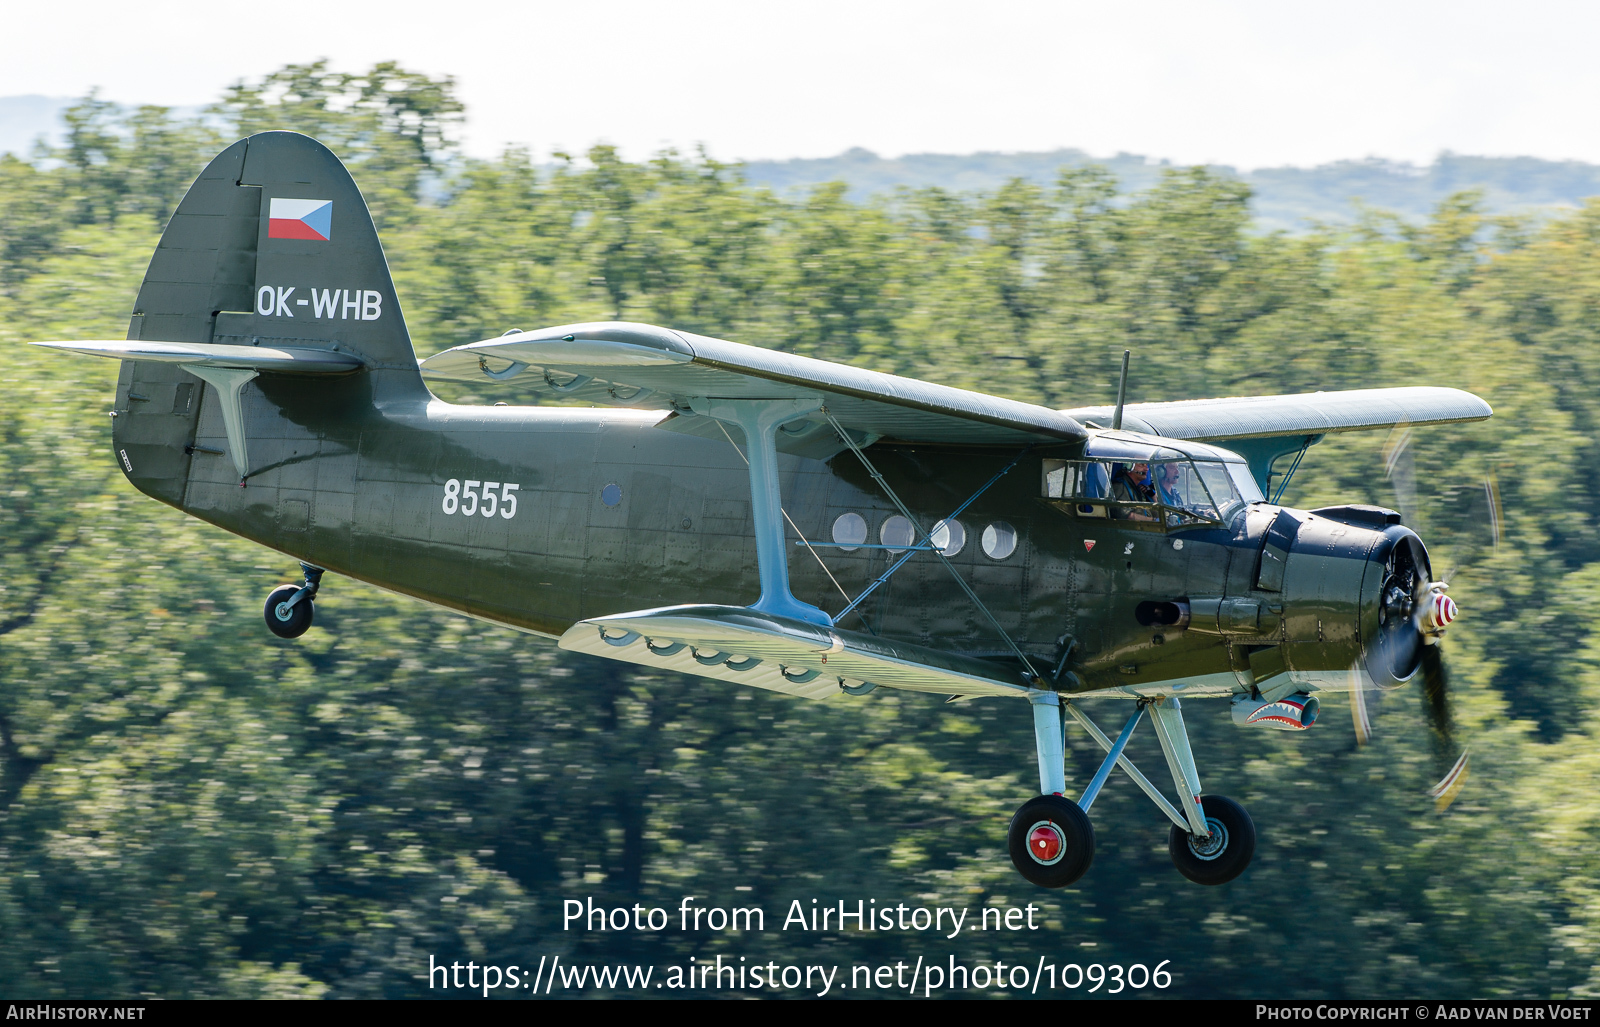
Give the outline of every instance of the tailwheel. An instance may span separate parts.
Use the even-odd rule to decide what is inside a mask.
[[[1031,883],[1048,888],[1064,887],[1078,880],[1089,868],[1093,860],[1095,845],[1094,831],[1088,817],[1076,803],[1059,795],[1041,795],[1025,803],[1011,819],[1009,831],[1009,850],[1014,866]]]
[[[1253,822],[1244,808],[1235,801],[1221,795],[1204,795],[1200,801],[1211,834],[1203,839],[1173,825],[1170,833],[1169,850],[1176,868],[1189,880],[1204,885],[1220,885],[1232,880],[1244,871],[1252,859],[1256,838]]]
[[[308,597],[302,597],[299,602],[290,605],[290,601],[301,591],[301,586],[286,584],[273,589],[265,600],[264,615],[266,624],[275,635],[282,638],[296,638],[303,634],[312,624],[314,613],[312,600]]]
[[[301,566],[305,582],[300,586],[289,584],[278,586],[269,593],[264,606],[264,618],[269,629],[280,638],[298,638],[311,626],[314,616],[313,602],[319,590],[324,569],[302,561]]]

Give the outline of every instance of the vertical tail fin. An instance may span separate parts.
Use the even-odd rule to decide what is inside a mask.
[[[372,219],[350,173],[328,149],[305,135],[270,131],[235,142],[210,162],[182,200],[162,236],[139,293],[127,337],[132,341],[282,349],[338,352],[335,365],[354,355],[362,366],[337,392],[346,414],[359,416],[360,410],[425,402],[428,398]],[[114,412],[113,439],[118,462],[138,489],[173,505],[184,507],[202,408],[203,372],[137,355],[149,349],[120,352],[113,346],[80,346],[84,351],[125,359]],[[214,392],[229,427],[229,449],[235,465],[246,464],[247,411],[255,401],[235,387]],[[236,366],[289,376],[306,369],[253,361],[235,351]],[[306,378],[289,379],[296,393],[313,387]],[[222,372],[241,387],[245,372]],[[259,397],[261,380],[243,391]],[[320,393],[319,405],[332,403],[331,394]]]
[[[427,396],[383,252],[368,209],[348,170],[331,151],[306,135],[268,131],[237,142],[213,159],[181,202],[161,240],[140,291],[129,333],[129,339],[243,345],[318,345],[357,355],[365,362],[375,404],[422,399]]]

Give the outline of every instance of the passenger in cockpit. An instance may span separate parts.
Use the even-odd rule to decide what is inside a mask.
[[[1150,479],[1148,463],[1139,462],[1130,465],[1116,464],[1114,472],[1112,486],[1112,498],[1127,503],[1148,504],[1156,502],[1156,493]],[[1137,509],[1122,508],[1115,511],[1115,516],[1126,519],[1139,520],[1154,520],[1153,515],[1148,511]]]

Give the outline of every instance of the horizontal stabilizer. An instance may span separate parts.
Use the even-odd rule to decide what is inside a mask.
[[[102,340],[98,341],[40,342],[32,344],[67,352],[127,360],[163,362],[200,367],[254,370],[264,372],[307,374],[328,374],[349,373],[365,365],[356,355],[325,348],[229,345],[202,343],[186,343],[139,340]]]
[[[1024,695],[1028,688],[1002,665],[851,631],[768,615],[741,606],[689,605],[623,613],[577,622],[558,642],[562,649],[634,663],[650,668],[699,675],[819,700],[838,693],[842,686],[858,692],[871,685],[942,694],[976,695]]]
[[[696,410],[696,399],[820,400],[842,426],[864,435],[927,443],[1007,445],[1085,438],[1084,428],[1068,415],[1044,407],[830,362],[641,324],[604,321],[516,333],[447,350],[420,362],[425,377],[480,383],[507,381],[540,392],[595,404],[687,412]]]
[[[1418,426],[1484,420],[1493,414],[1489,404],[1475,395],[1455,388],[1414,386],[1300,394],[1129,404],[1124,409],[1122,428],[1159,436],[1199,441],[1221,441],[1279,436],[1302,436],[1390,428],[1396,425]],[[1109,428],[1115,409],[1107,406],[1064,411],[1075,418]]]

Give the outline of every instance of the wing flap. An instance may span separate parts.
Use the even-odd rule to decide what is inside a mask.
[[[126,360],[165,362],[200,367],[305,374],[339,374],[352,372],[364,366],[364,362],[355,355],[335,350],[309,347],[254,346],[166,342],[144,340],[39,341],[32,344],[66,352]]]
[[[759,613],[742,607],[694,605],[622,613],[578,622],[558,642],[563,649],[629,662],[656,669],[695,674],[818,700],[839,693],[841,682],[852,687],[867,684],[940,694],[979,695],[1023,695],[1028,689],[1003,666],[911,644]]]
[[[845,426],[869,435],[913,441],[965,444],[1017,444],[1032,441],[1082,439],[1086,432],[1072,416],[1043,407],[811,358],[641,324],[604,322],[521,332],[444,351],[420,362],[425,376],[468,382],[510,381],[541,392],[593,403],[687,412],[694,398],[749,399],[823,398],[830,412]]]
[[[1123,428],[1171,438],[1205,441],[1311,435],[1390,428],[1402,424],[1417,426],[1485,420],[1493,414],[1489,404],[1471,393],[1452,388],[1419,386],[1300,394],[1132,404],[1124,408]],[[1115,411],[1113,407],[1092,407],[1065,411],[1077,419],[1109,427]]]

